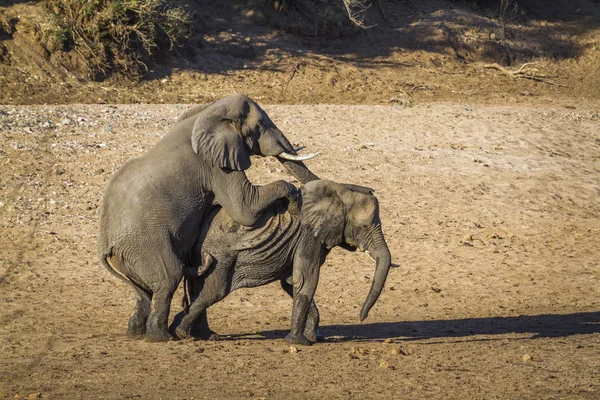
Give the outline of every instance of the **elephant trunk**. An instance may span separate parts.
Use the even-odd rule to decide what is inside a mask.
[[[297,161],[287,160],[280,157],[276,157],[288,171],[297,179],[303,184],[307,183],[314,180],[320,180],[320,178],[311,172],[305,165],[302,161]]]
[[[377,300],[382,290],[388,274],[391,264],[391,256],[382,234],[381,230],[379,227],[375,240],[371,241],[367,249],[376,261],[376,267],[370,291],[364,303],[360,313],[360,320],[361,322],[366,319],[370,310]]]
[[[258,154],[265,156],[275,156],[293,176],[303,184],[315,180],[321,179],[312,173],[302,162],[306,157],[298,157],[294,148],[289,141],[278,128],[272,128],[267,134],[263,134],[258,140]],[[311,158],[316,155],[311,153],[308,157]]]
[[[281,131],[277,130],[278,134],[273,136],[273,137],[277,138],[277,146],[271,146],[278,149],[274,155],[291,174],[303,184],[307,183],[314,180],[319,180],[321,179],[310,171],[301,160],[293,160],[288,158],[284,158],[283,154],[296,154],[295,149]]]

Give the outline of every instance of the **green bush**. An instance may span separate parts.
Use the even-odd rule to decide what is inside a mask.
[[[191,16],[185,7],[168,0],[118,0],[114,1],[102,0],[44,0],[44,5],[53,17],[53,27],[49,29],[48,34],[52,39],[53,45],[61,50],[77,52],[85,62],[92,77],[101,78],[114,71],[139,76],[148,70],[147,63],[170,52],[177,46],[182,46],[191,34],[192,26]]]

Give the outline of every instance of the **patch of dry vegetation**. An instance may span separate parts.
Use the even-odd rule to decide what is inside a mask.
[[[51,16],[52,23],[47,32],[49,51],[67,51],[72,50],[79,54],[87,66],[89,76],[96,79],[101,78],[114,71],[140,77],[147,68],[147,63],[162,54],[167,53],[183,45],[192,32],[192,17],[185,5],[167,0],[120,0],[116,1],[102,0],[44,0],[44,6]]]

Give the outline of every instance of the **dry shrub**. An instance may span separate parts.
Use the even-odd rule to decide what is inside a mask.
[[[326,38],[342,36],[347,36],[353,32],[354,26],[348,17],[344,2],[344,0],[274,0],[273,7],[276,12],[269,15],[271,24],[276,27],[290,33],[303,36]]]
[[[192,26],[191,15],[181,3],[167,0],[118,0],[114,1],[102,0],[44,0],[44,5],[53,17],[53,27],[48,30],[47,34],[54,50],[76,51],[86,63],[90,77],[100,79],[115,71],[134,76],[141,76],[148,70],[147,63],[165,55],[178,46],[182,46],[191,34]]]

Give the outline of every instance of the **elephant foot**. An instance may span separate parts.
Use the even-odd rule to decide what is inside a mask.
[[[305,330],[304,335],[309,341],[314,342],[321,342],[325,340],[324,334],[323,336],[320,332],[321,331],[313,332],[306,332]]]
[[[188,339],[190,338],[202,340],[216,341],[220,340],[220,336],[215,332],[209,329],[187,328],[185,326],[179,325],[175,330],[176,336],[180,339]]]
[[[142,337],[144,336],[146,332],[145,329],[133,329],[129,328],[126,333],[128,337],[135,338]]]
[[[145,334],[146,333],[131,332],[128,330],[126,334],[129,338],[136,339],[144,338]]]
[[[167,332],[168,333],[154,334],[146,333],[144,337],[145,340],[149,342],[164,342],[176,340],[176,338]]]
[[[129,319],[128,324],[127,335],[131,337],[136,337],[143,336],[146,332],[146,318],[140,318],[136,316],[133,316]]]
[[[309,346],[313,343],[303,335],[302,334],[298,335],[294,335],[291,333],[287,335],[285,339],[288,343]]]
[[[192,325],[190,329],[190,336],[191,336],[197,339],[204,340],[210,340],[215,341],[219,340],[219,335],[210,328],[206,319],[206,315],[204,312],[204,319],[196,320]]]
[[[146,341],[155,342],[163,342],[167,341],[176,340],[176,338],[166,329],[147,329],[144,337]]]
[[[176,336],[180,339],[182,340],[191,338],[193,337],[190,330],[188,329],[183,328],[180,326],[178,326],[175,330]]]
[[[210,329],[205,328],[201,329],[200,329],[194,328],[196,329],[192,329],[190,336],[197,339],[204,340],[212,341],[216,341],[220,340],[220,336],[215,332]]]

